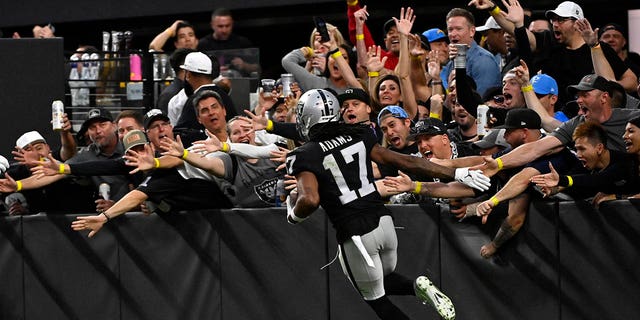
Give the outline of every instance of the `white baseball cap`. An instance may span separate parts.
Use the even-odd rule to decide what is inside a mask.
[[[32,143],[37,142],[41,142],[46,143],[46,141],[42,135],[39,132],[35,131],[30,131],[25,133],[17,139],[16,144],[16,146],[23,149]]]
[[[497,22],[492,16],[488,18],[483,26],[476,27],[476,31],[483,32],[481,31],[486,31],[492,29],[498,30],[502,28],[500,26]]]
[[[584,19],[583,9],[577,4],[571,1],[564,1],[558,5],[558,7],[554,10],[549,10],[545,12],[545,17],[549,19],[554,15],[560,17],[567,18]]]
[[[210,58],[205,54],[201,52],[190,52],[185,58],[184,64],[180,65],[180,68],[189,71],[197,73],[206,74],[212,74],[212,62]]]

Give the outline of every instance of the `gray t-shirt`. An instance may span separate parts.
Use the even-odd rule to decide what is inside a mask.
[[[223,161],[225,168],[225,174],[224,179],[231,182],[233,190],[224,190],[236,207],[253,208],[275,206],[275,201],[276,186],[278,179],[283,178],[284,172],[275,170],[279,163],[266,159],[258,159],[256,163],[251,163],[240,157],[223,153],[215,153],[215,156],[219,158]],[[233,162],[231,157],[236,157],[236,170],[233,169]]]
[[[608,140],[607,147],[610,149],[625,152],[625,145],[622,138],[628,120],[636,116],[640,116],[640,110],[624,109],[616,108],[612,110],[612,115],[608,120],[601,124],[608,133]],[[572,136],[574,131],[577,126],[585,121],[584,116],[583,115],[579,115],[563,123],[554,131],[550,135],[557,138],[566,146],[572,146],[573,144]]]

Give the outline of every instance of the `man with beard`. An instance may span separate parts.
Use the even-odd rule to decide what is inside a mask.
[[[380,111],[378,115],[378,123],[384,135],[384,139],[388,145],[387,149],[400,153],[420,157],[420,153],[415,143],[408,140],[412,125],[408,114],[401,106],[387,106]],[[380,177],[384,177],[390,175],[397,175],[397,168],[384,165],[379,165]]]

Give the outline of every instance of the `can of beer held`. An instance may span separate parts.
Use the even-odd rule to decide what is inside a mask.
[[[282,93],[283,96],[286,97],[290,95],[292,93],[291,89],[291,85],[294,81],[294,75],[290,73],[286,73],[281,75]]]
[[[64,106],[63,102],[59,100],[56,100],[52,102],[52,129],[55,130],[62,130],[64,123],[63,117],[64,113]]]
[[[488,106],[483,104],[484,105],[478,105],[477,110],[476,124],[477,126],[477,134],[480,139],[485,136],[488,132],[486,127],[488,122],[488,114],[489,108]]]

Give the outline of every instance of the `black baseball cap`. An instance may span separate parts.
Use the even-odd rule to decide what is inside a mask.
[[[434,118],[427,118],[418,121],[412,129],[411,133],[408,137],[408,141],[414,141],[418,136],[422,135],[426,135],[430,136],[446,134],[447,132],[447,128],[441,120]]]
[[[578,91],[590,91],[596,89],[603,91],[607,91],[607,92],[611,93],[611,87],[609,81],[602,77],[595,74],[590,74],[583,77],[577,85],[571,85],[567,87],[567,91],[571,96],[575,96]]]
[[[341,107],[345,100],[356,99],[361,101],[368,105],[370,104],[370,100],[369,95],[365,90],[358,88],[347,88],[344,93],[338,95],[338,99]]]
[[[390,27],[396,26],[395,20],[392,18],[391,18],[384,23],[383,28],[383,36],[387,37],[386,36],[386,35],[389,31],[392,28]]]
[[[79,134],[84,134],[90,125],[96,122],[101,121],[99,122],[107,121],[114,122],[113,117],[109,111],[102,107],[94,108],[88,111],[84,121],[81,126]]]
[[[170,121],[169,117],[163,113],[160,109],[151,109],[145,114],[143,122],[145,130],[149,129],[149,127],[155,120],[160,119],[167,121]]]
[[[541,129],[541,118],[534,110],[526,108],[515,108],[517,109],[512,109],[507,112],[504,125],[494,128],[497,129],[519,129],[523,128],[532,129]]]

